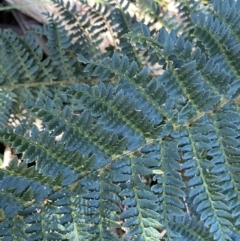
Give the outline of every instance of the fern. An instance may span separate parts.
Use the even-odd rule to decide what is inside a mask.
[[[90,4],[86,1],[80,1],[88,11],[82,16],[75,13],[75,6],[58,0],[52,1],[60,11],[59,18],[48,13],[49,25],[33,30],[23,40],[9,30],[0,31],[0,76],[1,84],[0,97],[1,101],[0,130],[1,139],[12,146],[14,153],[9,166],[0,168],[0,240],[147,240],[177,240],[214,240],[227,241],[236,240],[240,238],[239,139],[240,113],[239,108],[239,76],[238,59],[240,48],[239,13],[240,1],[229,0],[213,1],[205,7],[198,1],[178,5],[180,15],[184,12],[182,21],[168,16],[168,12],[159,14],[164,8],[155,1],[141,1],[134,6],[141,7],[146,17],[132,14],[130,1],[109,1],[108,5]],[[40,48],[33,35],[38,33],[47,37],[48,56],[43,57]],[[109,31],[112,41],[102,53],[98,47],[101,42],[101,34]],[[175,30],[167,31],[175,20],[179,22]],[[37,119],[41,119],[41,127],[32,124]],[[163,27],[156,30],[156,22],[162,23]]]

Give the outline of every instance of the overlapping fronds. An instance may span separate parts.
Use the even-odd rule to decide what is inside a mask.
[[[1,87],[0,98],[3,103],[0,109],[5,111],[0,116],[0,137],[15,150],[13,159],[8,167],[0,169],[0,238],[4,240],[137,240],[155,241],[212,240],[229,241],[237,239],[240,234],[240,140],[239,75],[238,60],[240,41],[239,13],[240,1],[227,0],[215,1],[206,8],[198,7],[201,1],[190,1],[187,11],[187,24],[192,30],[180,28],[178,32],[164,28],[152,31],[152,24],[145,25],[144,20],[129,12],[130,1],[111,1],[105,6],[101,4],[91,5],[85,1],[81,2],[89,11],[82,16],[74,17],[74,6],[53,0],[60,11],[59,19],[49,14],[49,25],[42,28],[42,32],[48,37],[49,55],[43,60],[39,47],[31,34],[24,41],[11,32],[1,32],[1,56],[11,59],[9,65],[1,61]],[[13,125],[7,128],[8,118],[18,99],[25,100],[30,99],[21,107],[32,120],[41,119],[41,127],[19,123],[17,127]],[[155,23],[161,7],[155,2],[139,1]],[[112,47],[104,53],[99,50],[100,36],[106,30],[113,37]],[[24,99],[17,96],[25,86],[28,91]],[[152,68],[154,64],[162,71],[154,72]],[[55,82],[64,86],[60,89],[54,87]],[[99,28],[89,24],[99,22]],[[144,66],[146,62],[152,67]]]

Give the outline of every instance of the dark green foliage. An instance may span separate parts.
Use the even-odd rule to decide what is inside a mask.
[[[182,18],[168,17],[168,12],[155,1],[139,1],[141,8],[152,21],[146,21],[138,16],[131,16],[129,1],[109,1],[108,5],[97,4],[92,6],[82,1],[88,11],[82,17],[76,18],[74,6],[53,0],[61,14],[60,20],[48,13],[49,25],[35,31],[46,35],[48,39],[49,55],[43,60],[39,46],[30,32],[24,40],[7,30],[0,31],[0,70],[1,98],[0,134],[3,141],[12,145],[16,153],[8,167],[0,169],[0,239],[5,241],[12,240],[100,240],[173,241],[212,240],[225,241],[238,240],[240,235],[240,113],[239,101],[240,85],[239,59],[240,49],[240,0],[216,0],[203,6],[200,1],[190,1],[177,5]],[[108,46],[103,53],[99,48],[101,33],[110,32],[113,39],[113,46]],[[31,123],[36,119],[42,120],[42,129]],[[166,26],[158,30],[154,24],[159,21]],[[16,123],[9,121],[11,114]],[[174,20],[177,24],[173,30]],[[9,60],[4,61],[3,56]]]

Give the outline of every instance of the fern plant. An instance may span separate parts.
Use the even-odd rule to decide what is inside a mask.
[[[109,1],[108,5],[98,4],[92,5],[85,1],[80,1],[88,11],[79,16],[74,7],[59,0],[53,0],[61,15],[60,19],[48,13],[49,25],[30,31],[24,40],[9,30],[0,31],[1,125],[0,135],[3,141],[11,145],[14,155],[9,165],[0,169],[0,239],[5,241],[12,240],[112,240],[160,241],[215,240],[222,241],[239,240],[240,236],[240,109],[239,105],[240,83],[239,57],[240,51],[240,0],[214,0],[205,6],[199,1],[175,1],[179,15],[173,16],[159,3],[151,0],[134,3],[144,16],[129,11],[133,3],[126,1]],[[48,56],[44,57],[38,44],[34,38],[34,34],[47,36]],[[102,33],[107,31],[112,36],[112,43],[102,52],[99,48]],[[41,119],[41,128],[33,124],[36,119]],[[157,29],[158,25],[164,23],[164,27]]]

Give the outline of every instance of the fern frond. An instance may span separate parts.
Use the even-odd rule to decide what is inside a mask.
[[[34,126],[28,136],[24,137],[24,129],[20,128],[16,128],[14,132],[10,130],[1,137],[6,141],[11,142],[13,147],[17,147],[16,150],[17,153],[24,153],[23,156],[25,163],[31,163],[36,162],[36,169],[45,175],[50,175],[54,177],[58,177],[59,171],[62,173],[63,179],[63,183],[70,183],[76,180],[81,173],[83,173],[84,168],[83,165],[89,166],[89,164],[93,162],[93,157],[85,158],[81,156],[78,152],[71,152],[67,150],[61,145],[55,145],[53,137],[49,136],[49,132],[43,132],[39,133],[38,129]],[[78,165],[76,168],[72,165],[72,161],[78,159]],[[50,155],[49,150],[54,148],[54,150]],[[56,170],[55,165],[59,166]],[[64,169],[68,166],[67,170]],[[36,161],[40,159],[42,161]],[[38,139],[38,142],[35,140]]]
[[[52,60],[52,65],[57,66],[61,65],[62,68],[60,69],[62,78],[65,80],[66,79],[72,79],[74,75],[74,69],[72,68],[74,64],[74,59],[70,59],[65,53],[68,48],[71,44],[71,40],[63,26],[59,23],[59,19],[54,19],[54,17],[48,14],[49,22],[49,24],[46,31],[46,35],[48,39],[49,55]]]
[[[216,143],[212,140],[215,129],[214,125],[209,123],[208,125],[201,123],[194,125],[186,130],[186,139],[179,145],[183,145],[183,150],[184,154],[182,158],[184,162],[181,169],[185,170],[184,176],[188,178],[188,188],[190,189],[189,196],[195,206],[195,211],[200,215],[202,220],[210,227],[210,233],[214,233],[214,239],[223,240],[229,240],[229,233],[233,226],[230,221],[231,217],[230,210],[223,200],[226,199],[221,186],[222,178],[212,171],[214,168],[214,160],[208,160],[207,157],[215,148]]]
[[[130,60],[134,60],[140,65],[142,64],[142,60],[139,53],[138,52],[136,46],[133,45],[127,41],[123,38],[122,39],[123,34],[134,30],[134,25],[138,23],[136,17],[137,16],[131,17],[129,12],[127,11],[130,5],[129,1],[122,0],[118,2],[114,1],[110,1],[111,7],[111,12],[109,16],[108,15],[108,19],[110,22],[111,28],[112,28],[114,32],[115,38],[119,40],[117,44],[117,51],[123,55],[126,55]]]
[[[14,72],[18,71],[19,75],[18,79],[26,79],[33,82],[33,77],[32,75],[36,72],[37,68],[37,66],[32,67],[32,59],[30,58],[28,53],[22,44],[18,43],[20,42],[20,38],[13,32],[9,30],[1,30],[0,33],[1,41],[3,46],[12,51],[9,52],[11,53],[6,53],[6,54],[11,56],[13,72]],[[16,80],[12,79],[11,82],[16,82]]]
[[[231,241],[239,238],[240,231],[240,169],[239,165],[240,147],[239,70],[238,66],[239,44],[239,15],[240,1],[228,0],[215,1],[204,7],[199,5],[201,1],[182,2],[179,7],[187,21],[180,22],[182,35],[173,30],[168,32],[164,27],[158,33],[151,24],[130,12],[131,1],[110,1],[108,5],[97,4],[92,5],[85,1],[80,2],[89,11],[81,16],[76,16],[76,5],[66,4],[61,0],[53,0],[60,13],[59,18],[48,14],[49,24],[35,31],[48,37],[49,56],[43,57],[31,33],[24,39],[9,31],[0,31],[0,69],[1,99],[0,132],[1,140],[12,146],[14,157],[9,166],[0,169],[0,239],[9,240],[150,240],[182,241],[187,240],[209,240]],[[98,47],[102,33],[109,29],[115,43],[102,54]],[[140,1],[155,22],[160,11],[159,5],[151,1]],[[9,128],[9,115],[15,120],[17,106],[26,113]],[[40,118],[42,124],[41,129],[31,123]],[[84,83],[91,79],[88,84],[79,83],[84,77]],[[4,56],[10,63],[4,63]],[[20,105],[27,98],[27,103]]]
[[[69,34],[70,40],[72,44],[68,50],[76,53],[80,53],[86,56],[90,57],[94,56],[95,58],[101,56],[101,53],[99,47],[102,41],[100,34],[106,31],[105,24],[100,22],[98,15],[93,15],[93,7],[91,7],[84,1],[80,2],[82,8],[87,7],[87,9],[81,11],[82,17],[77,11],[78,5],[74,4],[70,4],[69,0],[66,5],[63,0],[53,0],[53,2],[59,10],[60,15],[61,19],[61,25],[67,26],[67,30]]]
[[[168,30],[172,30],[173,29],[177,31],[182,28],[181,27],[181,26],[177,21],[175,17],[176,16],[170,16],[168,10],[163,10],[162,6],[158,3],[156,1],[150,0],[140,0],[139,3],[140,8],[151,20],[151,25],[154,23],[159,23],[160,25]]]
[[[192,17],[193,22],[196,26],[194,33],[203,43],[208,51],[210,57],[214,57],[214,58],[222,68],[224,68],[230,75],[236,78],[240,77],[239,76],[239,71],[237,66],[235,62],[231,60],[234,56],[238,54],[239,50],[238,44],[231,33],[231,29],[224,23],[217,18],[210,14],[206,17],[204,14],[200,13]],[[216,54],[219,50],[222,54],[218,55]]]
[[[163,113],[165,116],[165,107],[161,108],[161,104],[163,104],[166,98],[166,94],[161,86],[158,86],[155,79],[151,81],[146,85],[145,81],[149,75],[149,71],[145,67],[139,71],[137,63],[135,61],[131,62],[128,68],[129,62],[128,57],[124,56],[121,60],[117,54],[112,55],[112,59],[108,58],[100,62],[95,62],[87,60],[81,56],[79,58],[80,61],[88,64],[84,71],[92,71],[92,75],[99,76],[99,79],[104,79],[109,76],[110,77],[114,74],[114,81],[119,78],[119,84],[118,88],[122,90],[136,101],[136,107],[142,110],[144,115],[152,115],[152,120],[153,118],[155,127],[161,122],[163,118]],[[148,105],[146,107],[144,101],[148,101]],[[158,128],[153,131],[157,132]]]
[[[64,146],[64,148],[72,152],[78,151],[85,156],[93,154],[99,157],[96,164],[98,168],[106,164],[105,155],[113,156],[118,154],[122,152],[125,148],[126,142],[125,138],[119,138],[114,132],[106,131],[102,129],[100,124],[96,123],[94,119],[87,110],[83,112],[79,115],[74,115],[69,107],[65,107],[61,113],[59,113],[55,110],[54,110],[50,100],[48,100],[46,107],[43,102],[33,103],[33,102],[26,105],[27,108],[31,108],[33,112],[35,112],[37,117],[42,118],[44,115],[43,121],[43,125],[46,125],[51,133],[52,137],[56,137],[58,135],[63,133],[60,141]],[[51,140],[48,142],[51,143]]]
[[[187,38],[192,39],[192,33],[194,29],[194,25],[191,20],[191,15],[197,12],[204,12],[206,11],[206,7],[203,6],[201,0],[197,0],[183,1],[176,0],[177,4],[178,2],[177,6],[178,12],[182,21],[182,28],[181,28],[183,36]]]
[[[215,93],[209,87],[209,83],[205,82],[204,76],[196,69],[196,62],[191,53],[192,46],[187,40],[185,43],[182,37],[176,38],[175,34],[168,34],[165,29],[161,30],[157,36],[153,39],[146,35],[147,27],[143,25],[142,29],[142,33],[137,35],[133,33],[124,36],[129,38],[133,41],[140,41],[145,43],[147,48],[151,48],[150,52],[154,51],[161,62],[165,64],[168,69],[156,80],[164,87],[167,94],[168,92],[172,99],[186,97],[179,109],[178,121],[186,121],[191,119],[196,114],[197,110],[201,110],[206,111],[214,108],[220,102],[221,96],[212,93]],[[165,81],[167,77],[168,81]]]
[[[161,157],[160,162],[160,167],[163,172],[163,175],[155,175],[152,180],[156,180],[157,184],[152,186],[152,190],[158,195],[158,206],[159,211],[164,209],[164,213],[161,216],[161,222],[167,233],[168,240],[172,240],[174,238],[174,234],[172,234],[169,224],[169,219],[171,214],[173,213],[177,216],[184,216],[184,210],[183,212],[184,206],[182,199],[185,198],[185,194],[182,189],[186,187],[181,177],[178,172],[181,169],[179,163],[179,157],[176,146],[177,142],[174,140],[167,140],[162,142],[160,153]]]
[[[172,230],[178,233],[181,233],[184,238],[177,239],[182,241],[183,239],[187,241],[193,241],[191,240],[202,241],[212,241],[214,240],[212,236],[208,232],[206,227],[204,227],[204,222],[202,221],[198,221],[196,217],[194,216],[191,217],[187,214],[183,215],[185,216],[178,217],[180,216],[174,217],[172,217],[170,226]]]
[[[220,2],[218,1],[213,1],[213,3],[214,15],[215,15],[224,23],[230,28],[232,33],[239,43],[240,40],[239,35],[239,24],[238,26],[239,18],[240,18],[238,14],[238,13],[240,9],[240,2],[237,0],[238,1],[233,1],[229,0],[227,1]]]

